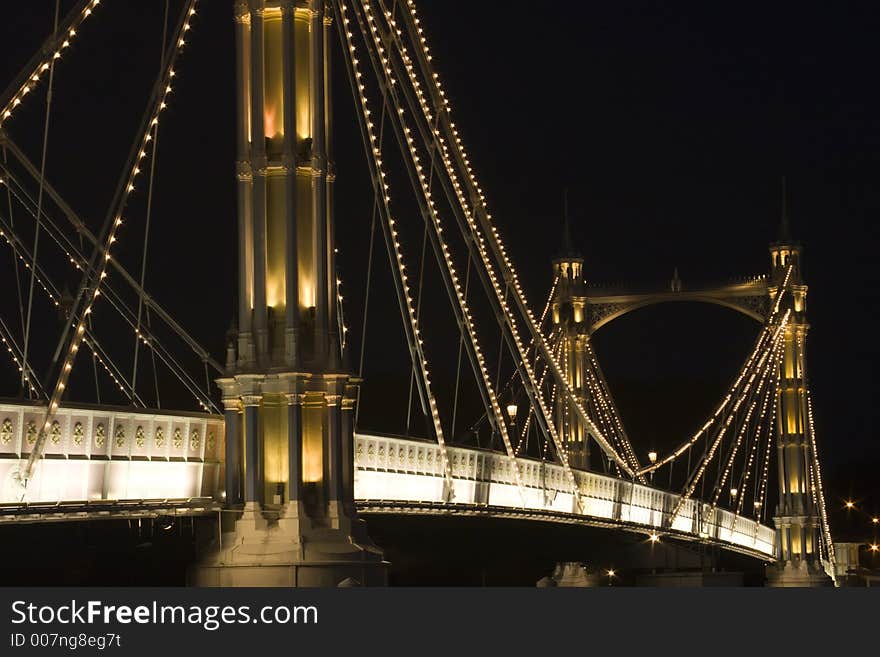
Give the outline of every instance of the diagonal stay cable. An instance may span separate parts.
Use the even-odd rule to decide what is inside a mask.
[[[42,143],[38,198],[37,203],[37,219],[35,223],[33,254],[34,262],[38,262],[40,230],[41,223],[39,219],[42,210],[48,149],[49,135],[53,94],[55,63],[54,58],[49,65],[49,80],[47,89],[45,114],[42,139]],[[28,290],[28,295],[22,355],[24,367],[22,371],[21,387],[25,389],[25,374],[28,368],[28,354],[31,325],[34,287],[34,270],[32,270]],[[60,12],[60,0],[56,0],[55,7],[53,37],[57,37]]]

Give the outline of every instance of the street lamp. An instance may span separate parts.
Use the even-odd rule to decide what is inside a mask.
[[[657,452],[652,450],[648,454],[649,463],[650,462],[652,466],[656,463],[658,456]],[[654,470],[650,474],[650,481],[653,485],[654,474]]]
[[[612,580],[616,575],[616,573],[614,569],[609,569],[606,571],[606,575],[608,578],[608,586],[612,586]]]
[[[518,409],[518,406],[515,402],[511,401],[506,408],[510,424],[514,425],[516,421]]]

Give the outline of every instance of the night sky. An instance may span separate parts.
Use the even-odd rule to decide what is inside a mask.
[[[563,189],[568,187],[572,231],[590,282],[663,283],[677,267],[685,285],[765,273],[781,210],[781,177],[787,176],[793,235],[805,245],[805,281],[810,285],[808,359],[821,457],[832,487],[828,505],[837,509],[849,495],[878,512],[876,409],[878,345],[875,335],[878,275],[875,264],[880,208],[880,91],[875,83],[880,12],[869,3],[608,3],[496,1],[444,2],[420,2],[422,19],[459,127],[493,214],[538,311],[551,281],[550,261],[559,248]],[[190,35],[160,137],[147,289],[222,362],[225,333],[235,312],[234,55],[231,0],[204,0]],[[159,64],[163,1],[103,2],[56,71],[47,176],[96,231],[105,213]],[[596,332],[595,345],[637,451],[672,446],[700,425],[740,367],[760,327],[750,319],[718,307],[672,304],[634,313]],[[337,52],[335,97],[340,269],[357,362],[372,198],[349,90]],[[406,351],[383,250],[377,250],[365,374],[364,422],[371,428],[402,432],[407,387]],[[0,86],[12,79],[51,28],[54,0],[31,0],[6,7],[0,30]],[[30,99],[7,128],[33,159],[38,162],[44,103],[42,93]],[[140,191],[119,244],[119,258],[136,271],[143,237],[144,193]],[[454,375],[455,339],[428,351],[442,382]],[[3,318],[18,321],[14,287],[1,286]],[[59,325],[45,309],[39,333],[54,347]],[[0,255],[4,282],[12,279],[8,249]],[[407,251],[415,264],[420,244],[414,240]],[[15,395],[14,377],[0,394]]]

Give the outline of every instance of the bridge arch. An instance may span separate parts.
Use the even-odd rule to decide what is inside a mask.
[[[763,324],[765,318],[761,313],[754,309],[730,299],[722,298],[701,294],[676,293],[665,295],[652,295],[630,301],[623,301],[591,323],[590,328],[590,334],[594,333],[599,329],[617,319],[634,311],[651,306],[669,303],[684,302],[704,303],[724,307],[737,312]]]

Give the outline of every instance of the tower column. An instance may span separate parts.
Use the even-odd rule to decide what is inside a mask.
[[[245,395],[241,400],[244,407],[245,459],[245,504],[261,503],[263,485],[262,470],[262,456],[259,441],[259,408],[261,399],[260,395]]]
[[[253,265],[251,253],[252,233],[252,225],[249,219],[252,215],[253,174],[250,159],[249,135],[247,130],[249,113],[248,100],[251,94],[249,62],[246,45],[249,35],[250,15],[246,4],[242,2],[236,5],[235,20],[236,62],[236,109],[238,117],[236,132],[237,162],[236,168],[238,216],[238,257],[239,265],[238,288],[238,356],[243,365],[253,360],[252,341]]]
[[[770,246],[772,272],[776,284],[770,287],[771,300],[783,293],[781,309],[789,311],[789,323],[785,329],[779,376],[780,388],[777,402],[777,444],[779,483],[779,498],[774,519],[777,530],[777,564],[768,568],[768,586],[824,586],[832,583],[821,560],[820,545],[813,528],[820,526],[819,511],[813,503],[814,491],[809,477],[810,465],[814,457],[808,433],[806,393],[807,389],[805,342],[809,326],[806,317],[807,287],[801,279],[801,247],[792,241],[788,232],[787,214],[784,209],[780,241]],[[783,281],[787,281],[787,288],[781,288]]]
[[[340,337],[338,331],[338,303],[339,287],[337,282],[334,198],[335,166],[333,159],[333,139],[332,120],[333,116],[332,95],[332,57],[325,56],[323,65],[325,161],[327,236],[327,244],[335,247],[327,250],[328,307],[329,353],[329,366],[333,371],[341,366]],[[323,52],[330,52],[331,40],[332,16],[325,15],[322,22]]]
[[[353,495],[352,411],[356,400],[343,397],[355,384],[352,376],[342,370],[335,338],[336,285],[332,217],[332,167],[328,162],[330,135],[330,52],[326,0],[237,0],[235,6],[238,59],[239,238],[240,242],[238,355],[228,355],[228,373],[217,381],[227,400],[228,441],[227,456],[230,496],[237,490],[233,478],[244,463],[244,507],[232,533],[217,541],[191,571],[190,582],[205,586],[335,586],[353,579],[367,586],[387,583],[386,564],[356,514]],[[288,486],[286,505],[262,504],[267,481]],[[234,450],[238,429],[244,444],[243,454]],[[232,407],[237,404],[244,410],[241,423]]]
[[[285,172],[285,256],[285,344],[284,348],[285,362],[290,366],[295,366],[298,361],[297,337],[299,322],[299,297],[297,263],[296,171],[297,161],[296,104],[295,100],[296,74],[294,62],[295,14],[295,0],[283,0],[281,8],[282,14],[282,57],[284,135],[283,150],[283,165]]]
[[[341,450],[342,472],[341,491],[343,507],[349,516],[353,516],[355,511],[354,502],[354,483],[355,463],[354,440],[354,409],[355,399],[343,396],[341,403]]]
[[[324,398],[325,420],[324,419],[325,477],[324,485],[327,497],[328,509],[328,514],[334,525],[338,524],[340,516],[344,515],[340,506],[344,499],[342,488],[342,464],[341,453],[342,447],[341,424],[341,395],[335,394],[326,394]]]
[[[264,0],[250,0],[251,4],[250,58],[251,66],[251,165],[253,172],[253,213],[252,211],[254,285],[253,300],[253,322],[256,341],[257,358],[265,358],[268,350],[268,332],[266,290],[267,247],[266,236],[267,157],[266,152],[264,114],[264,35],[263,24]]]
[[[302,404],[305,396],[301,394],[295,393],[286,395],[287,405],[288,439],[288,470],[289,488],[288,499],[291,504],[300,504],[302,500],[302,447],[300,438],[302,434]]]
[[[226,506],[234,506],[241,503],[241,426],[240,403],[239,399],[224,399],[225,435],[225,474]]]
[[[316,363],[325,363],[327,358],[330,326],[328,301],[331,289],[328,284],[328,249],[326,213],[326,146],[324,92],[324,0],[310,0],[311,21],[310,28],[311,74],[310,80],[311,94],[312,166],[313,251],[315,255],[315,273],[316,279],[314,356]]]

